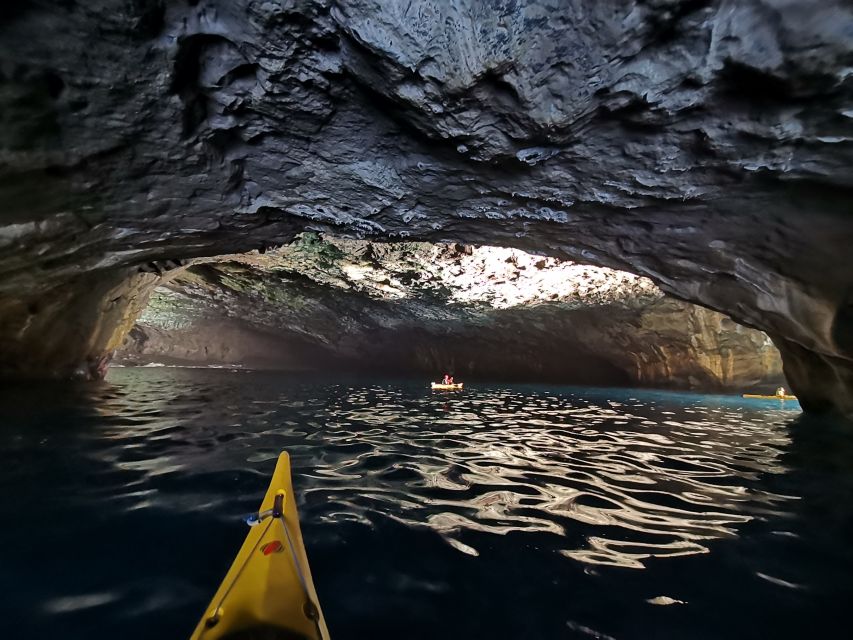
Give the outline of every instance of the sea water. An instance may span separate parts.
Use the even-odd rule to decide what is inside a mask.
[[[796,638],[847,634],[848,609],[853,603],[853,441],[849,425],[803,418],[797,403],[642,390],[471,383],[461,392],[431,392],[427,380],[407,381],[240,371],[160,368],[112,370],[103,384],[19,385],[0,390],[0,505],[4,517],[0,535],[0,638],[181,639],[189,636],[247,533],[241,517],[257,508],[281,450],[290,452],[303,533],[318,594],[333,638]]]

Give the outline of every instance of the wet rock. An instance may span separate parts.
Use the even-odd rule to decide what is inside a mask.
[[[111,355],[119,347],[138,316],[147,304],[149,294],[164,280],[154,273],[112,273],[110,278],[83,276],[64,285],[46,288],[34,288],[25,299],[0,298],[0,351],[3,355],[0,365],[0,377],[15,378],[38,378],[47,375],[93,379],[103,378]]]

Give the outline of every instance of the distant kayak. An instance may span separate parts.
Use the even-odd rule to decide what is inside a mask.
[[[445,384],[441,383],[431,382],[431,389],[436,390],[462,390],[464,383]]]
[[[742,394],[744,398],[760,399],[779,400],[797,400],[797,397],[793,395],[770,395],[748,394]]]
[[[290,464],[288,453],[281,453],[271,481],[258,513],[251,516],[248,521],[252,526],[244,543],[193,634],[190,640],[215,640],[233,638],[290,638],[304,640],[326,640],[329,636],[312,579],[299,525],[296,503],[291,481]]]

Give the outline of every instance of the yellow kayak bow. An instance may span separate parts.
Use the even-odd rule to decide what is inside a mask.
[[[289,455],[283,452],[279,457],[271,482],[253,525],[233,563],[192,635],[190,640],[327,640],[329,635],[312,580],[300,529],[292,485]]]

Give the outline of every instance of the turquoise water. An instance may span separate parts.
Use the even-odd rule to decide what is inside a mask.
[[[0,497],[5,526],[0,531],[0,610],[10,638],[183,638],[191,631],[246,534],[240,517],[256,508],[281,449],[291,453],[304,534],[319,595],[333,638],[796,638],[840,633],[853,593],[853,553],[853,436],[845,425],[803,419],[796,403],[622,389],[588,389],[538,385],[476,384],[464,392],[429,392],[426,382],[324,377],[304,379],[268,372],[177,369],[113,369],[105,383],[79,386],[24,386],[2,390]]]

